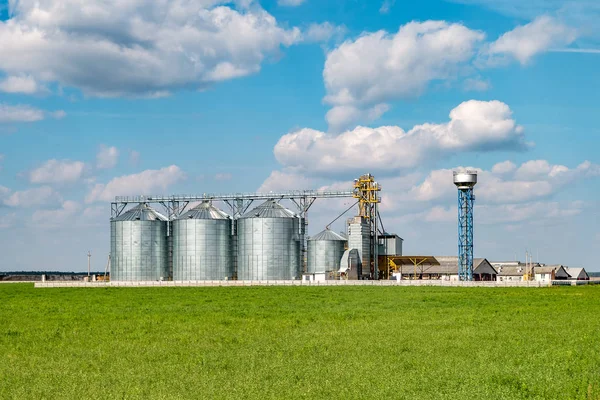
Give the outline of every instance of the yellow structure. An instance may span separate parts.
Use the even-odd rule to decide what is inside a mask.
[[[354,198],[358,199],[359,212],[358,216],[364,217],[370,220],[377,218],[373,211],[373,206],[380,202],[378,192],[381,191],[381,187],[374,179],[373,175],[369,174],[365,174],[354,180]]]
[[[368,271],[367,276],[372,271],[372,279],[379,279],[378,254],[378,204],[380,201],[379,194],[381,187],[375,180],[373,175],[369,174],[362,174],[359,178],[354,180],[353,197],[358,200],[358,219],[361,226],[361,235],[367,239],[359,248],[362,249],[362,257],[363,271]],[[362,226],[368,225],[367,232],[363,232]],[[352,241],[351,235],[349,233],[349,241]],[[365,245],[369,250],[365,251]],[[351,245],[356,246],[357,242]]]
[[[397,272],[402,269],[402,266],[413,266],[413,279],[418,279],[417,268],[421,265],[425,264],[432,265],[439,265],[439,262],[432,256],[384,256],[387,260],[387,271],[388,279],[391,279],[392,272]]]

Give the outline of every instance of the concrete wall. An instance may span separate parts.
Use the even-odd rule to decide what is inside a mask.
[[[278,280],[271,281],[158,281],[149,281],[130,282],[126,281],[110,282],[35,282],[35,288],[67,287],[153,287],[206,287],[225,286],[229,287],[244,286],[433,286],[456,287],[544,287],[551,286],[553,282],[526,281],[506,281],[502,282],[490,281],[455,281],[433,280],[381,280],[377,281],[369,280],[328,280],[324,281]],[[590,281],[554,281],[563,284],[595,283]]]

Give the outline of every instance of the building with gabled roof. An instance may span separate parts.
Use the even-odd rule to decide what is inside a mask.
[[[570,279],[570,275],[562,265],[542,265],[544,266],[539,266],[534,269],[535,276],[535,280],[539,281],[565,280]]]
[[[566,272],[570,275],[570,280],[590,280],[590,277],[584,268],[565,267]]]
[[[403,265],[398,272],[402,279],[449,280],[458,280],[458,256],[436,256],[431,258],[438,262],[424,262],[418,265]],[[497,273],[493,266],[484,258],[475,258],[473,261],[473,279],[477,281],[495,281]]]
[[[533,280],[533,272],[536,266],[540,266],[537,263],[528,265],[524,263],[517,261],[511,261],[507,262],[491,262],[492,266],[494,267],[497,272],[497,281],[518,281]]]

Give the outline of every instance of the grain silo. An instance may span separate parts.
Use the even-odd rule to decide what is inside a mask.
[[[206,201],[178,217],[172,224],[173,246],[173,280],[217,280],[230,279],[233,274],[232,239],[231,230],[231,217],[224,212],[213,206],[210,202]]]
[[[308,238],[308,250],[307,273],[320,273],[334,271],[338,271],[340,267],[340,261],[344,253],[347,240],[340,235],[328,229]]]
[[[299,218],[292,212],[273,200],[268,200],[242,216],[237,222],[238,255],[237,266],[237,275],[239,280],[282,280],[297,279],[301,277],[300,235],[300,227]]]
[[[169,276],[167,241],[167,218],[152,208],[147,204],[141,203],[111,220],[111,257],[110,280],[115,281],[145,281],[168,280]]]

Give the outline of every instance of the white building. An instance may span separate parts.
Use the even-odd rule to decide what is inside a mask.
[[[511,261],[507,262],[491,262],[492,266],[494,267],[497,272],[497,281],[518,281],[533,280],[533,272],[536,267],[539,267],[539,264],[531,264],[528,266],[527,264],[516,261]]]
[[[551,266],[540,266],[534,269],[535,276],[535,280],[538,281],[548,282],[554,280],[566,280],[570,278],[570,276],[562,265],[555,265]]]

